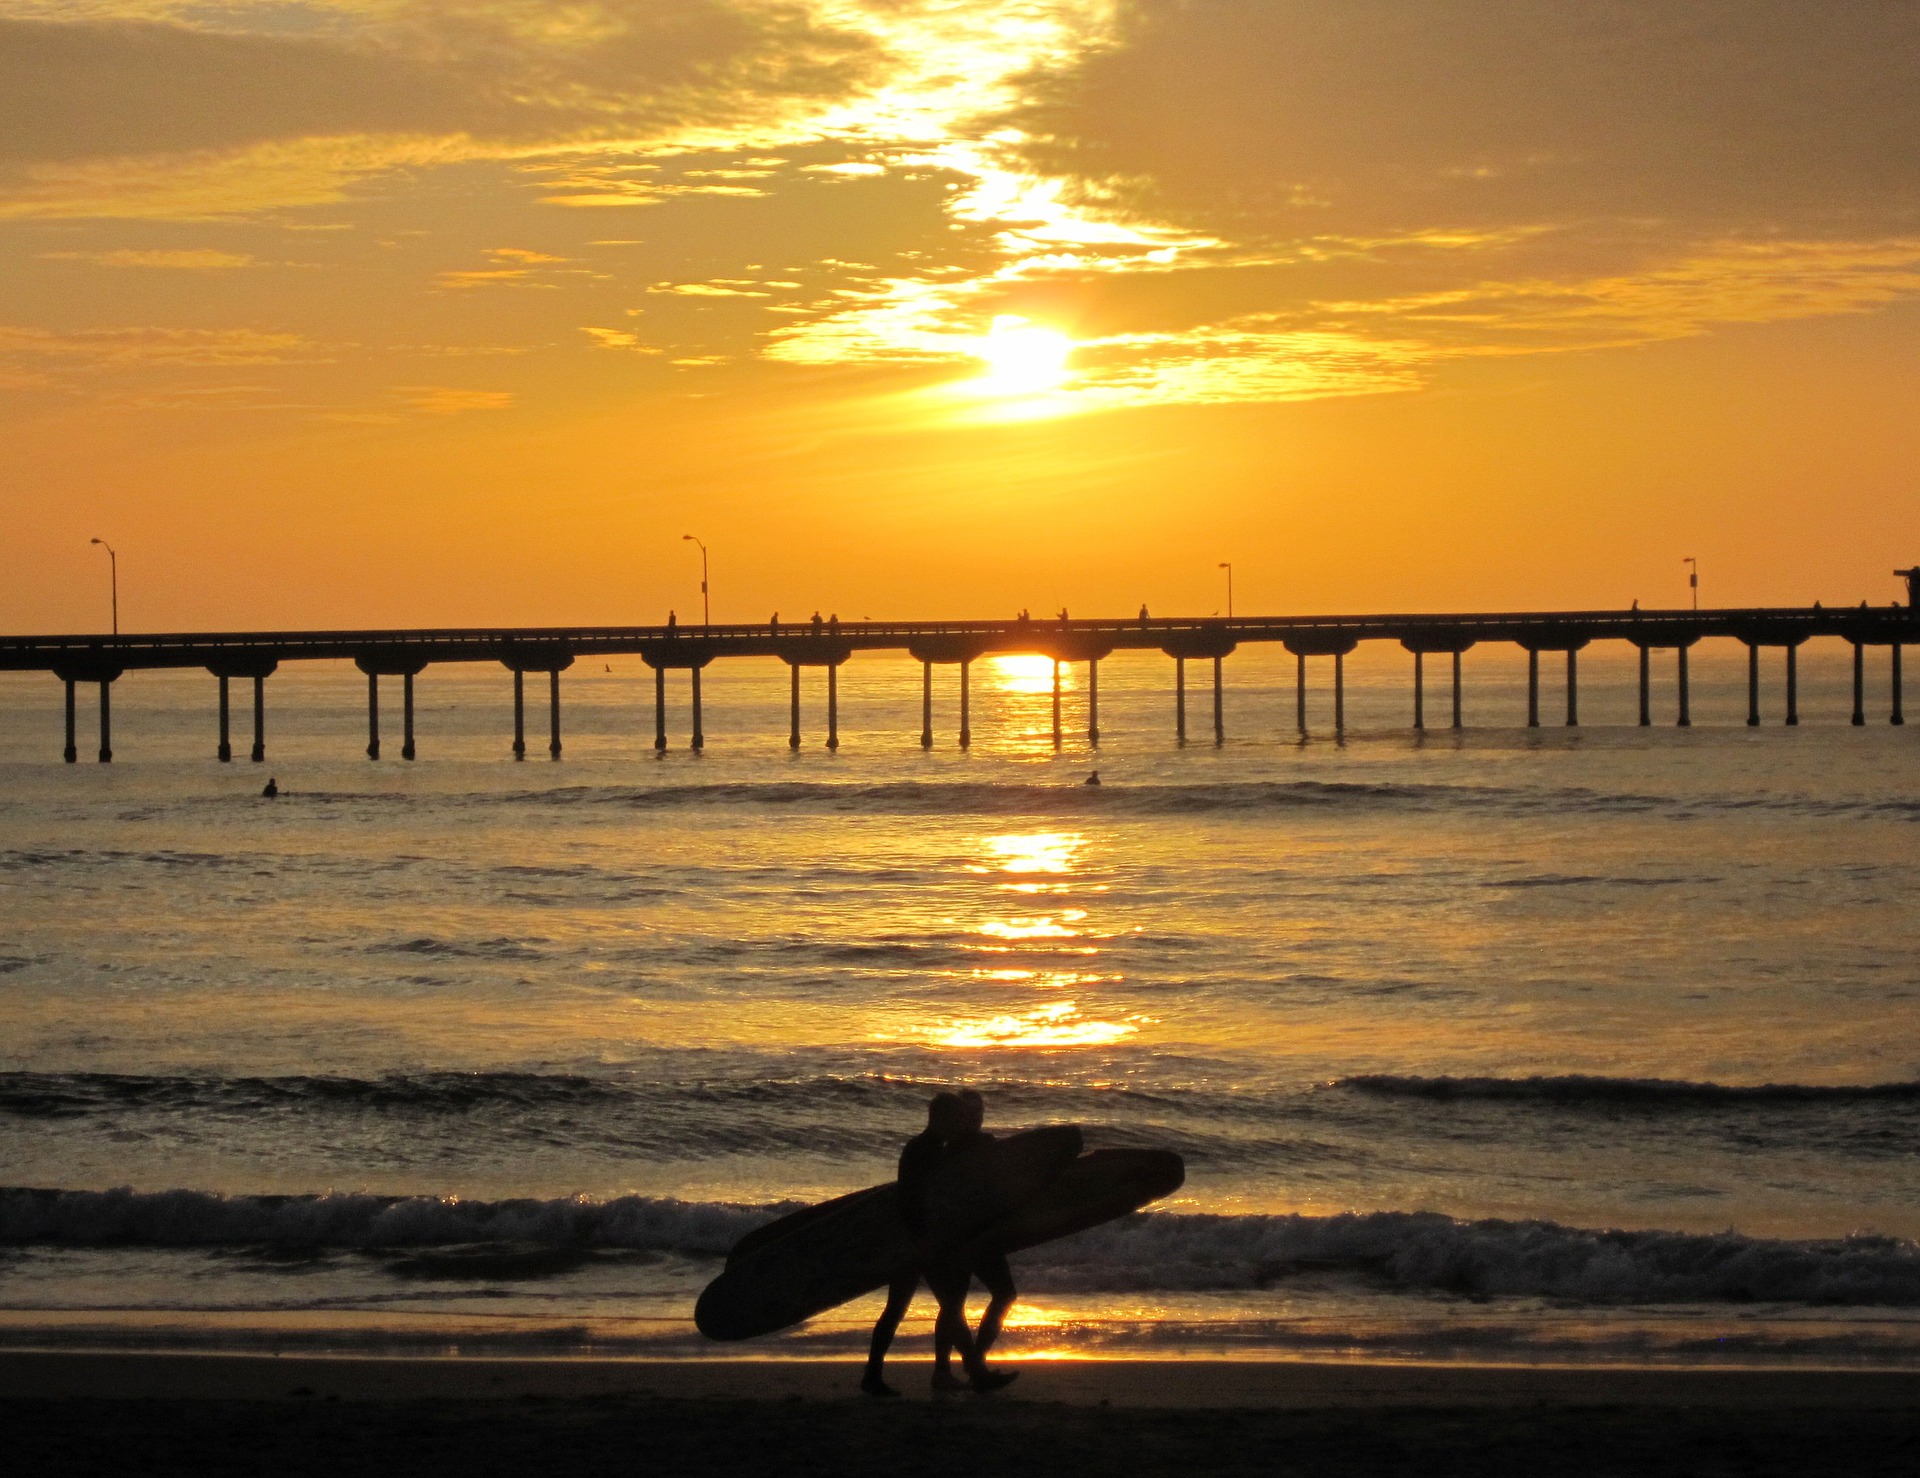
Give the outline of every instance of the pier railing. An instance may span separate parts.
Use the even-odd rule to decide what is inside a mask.
[[[265,680],[284,662],[351,659],[368,676],[369,758],[380,758],[380,678],[402,679],[403,758],[414,759],[413,679],[435,662],[499,662],[513,673],[515,755],[525,755],[525,676],[530,672],[548,677],[550,754],[560,756],[560,676],[577,658],[636,654],[655,671],[655,748],[668,748],[666,673],[684,669],[690,676],[693,748],[705,745],[700,671],[721,658],[772,657],[791,667],[790,746],[799,748],[801,671],[810,666],[826,670],[829,748],[838,746],[838,669],[854,652],[899,651],[923,665],[923,746],[933,746],[933,667],[944,664],[960,669],[960,745],[970,745],[970,664],[993,654],[1037,654],[1054,661],[1053,736],[1061,743],[1060,665],[1088,664],[1088,738],[1098,743],[1098,663],[1117,650],[1160,650],[1174,660],[1175,734],[1187,740],[1187,662],[1212,662],[1212,739],[1224,743],[1224,660],[1242,644],[1279,643],[1297,658],[1298,719],[1305,733],[1308,658],[1332,658],[1336,729],[1344,729],[1344,658],[1364,641],[1396,641],[1413,656],[1413,727],[1427,728],[1425,658],[1451,659],[1450,724],[1461,727],[1461,653],[1485,642],[1511,643],[1528,653],[1528,724],[1540,724],[1540,654],[1564,654],[1567,725],[1578,724],[1578,653],[1596,640],[1626,641],[1640,650],[1639,723],[1651,724],[1651,653],[1675,651],[1679,725],[1691,724],[1687,651],[1706,637],[1738,640],[1748,646],[1748,725],[1760,724],[1760,650],[1773,646],[1786,654],[1786,724],[1798,723],[1797,650],[1814,637],[1836,637],[1853,645],[1853,724],[1865,723],[1865,650],[1890,649],[1891,723],[1903,724],[1902,647],[1920,640],[1920,619],[1912,605],[1855,607],[1822,607],[1169,618],[1056,618],[985,621],[841,622],[835,619],[750,624],[59,635],[0,637],[0,671],[45,671],[66,683],[66,760],[76,760],[76,686],[95,683],[99,688],[100,761],[111,760],[111,685],[130,670],[205,667],[219,680],[219,759],[230,760],[230,681],[252,679],[253,761],[265,757]]]

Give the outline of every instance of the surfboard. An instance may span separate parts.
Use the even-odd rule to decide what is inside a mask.
[[[1179,1154],[1166,1150],[1114,1148],[1089,1151],[1065,1167],[1041,1191],[1011,1215],[974,1238],[971,1245],[981,1250],[1010,1254],[1062,1238],[1125,1216],[1178,1190],[1184,1181],[1184,1161]]]
[[[695,1325],[710,1339],[733,1341],[778,1331],[885,1285],[915,1262],[914,1246],[899,1206],[897,1185],[890,1183],[804,1209],[750,1235],[734,1251],[725,1270],[703,1290],[695,1309]],[[1079,1155],[1083,1139],[1077,1126],[1051,1126],[996,1139],[944,1166],[927,1188],[930,1214],[957,1241],[969,1240],[1026,1204]]]

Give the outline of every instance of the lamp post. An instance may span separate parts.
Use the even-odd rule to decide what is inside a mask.
[[[110,560],[110,572],[112,607],[112,630],[114,635],[118,635],[117,590],[117,555],[112,546],[102,539],[95,537],[90,542],[103,548],[108,552]]]
[[[702,559],[702,579],[700,587],[703,599],[703,625],[711,626],[711,618],[708,579],[708,550],[703,541],[690,534],[683,534],[683,540],[695,542],[701,551]]]
[[[1226,572],[1227,606],[1227,615],[1230,620],[1233,616],[1233,567],[1231,562],[1221,562],[1218,567]]]
[[[1698,563],[1696,557],[1683,557],[1682,562],[1690,567],[1689,579],[1692,607],[1695,611],[1699,608],[1698,595]]]

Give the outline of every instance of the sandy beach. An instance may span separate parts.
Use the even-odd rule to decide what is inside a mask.
[[[755,1361],[430,1360],[26,1351],[0,1355],[0,1412],[19,1471],[45,1475],[105,1472],[328,1474],[377,1468],[415,1474],[517,1473],[560,1461],[644,1472],[833,1473],[903,1465],[915,1473],[967,1473],[1018,1464],[1044,1472],[1234,1472],[1687,1474],[1910,1473],[1920,1458],[1920,1372],[1764,1369],[1509,1367],[1235,1361],[1027,1362],[1016,1387],[994,1398],[925,1399],[924,1366],[904,1361],[895,1372],[906,1399],[879,1403],[853,1394],[855,1368],[843,1362]]]

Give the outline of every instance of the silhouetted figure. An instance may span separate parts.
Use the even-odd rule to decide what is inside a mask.
[[[1893,571],[1894,575],[1905,580],[1907,584],[1908,604],[1909,609],[1920,609],[1920,564],[1906,569]]]
[[[1147,626],[1149,622],[1149,613],[1148,606],[1143,602],[1140,608],[1139,615],[1139,620],[1143,628]]]
[[[777,634],[779,630],[779,614],[775,610],[770,619],[770,630],[773,634]]]
[[[1013,1381],[1015,1372],[988,1372],[984,1363],[988,1351],[998,1339],[1006,1314],[1018,1296],[1005,1253],[976,1249],[969,1257],[946,1268],[929,1268],[928,1282],[944,1305],[951,1300],[961,1313],[959,1319],[935,1330],[935,1367],[932,1378],[934,1390],[958,1390],[961,1384],[951,1374],[950,1359],[957,1342],[953,1330],[965,1337],[965,1302],[972,1278],[978,1277],[991,1298],[972,1337],[973,1349],[970,1360],[963,1344],[959,1346],[973,1387],[981,1392],[997,1389]],[[955,1093],[966,1114],[965,1128],[950,1146],[950,1154],[963,1154],[989,1143],[994,1137],[983,1130],[984,1100],[978,1092],[969,1088]]]
[[[1058,615],[1058,619],[1061,625],[1068,625],[1069,618],[1067,608],[1063,606],[1059,611]]]
[[[931,1181],[954,1155],[987,1139],[980,1127],[985,1108],[977,1093],[939,1093],[930,1101],[927,1128],[904,1146],[898,1167],[899,1207],[922,1256],[922,1265],[900,1275],[890,1287],[886,1304],[874,1327],[861,1389],[871,1396],[888,1397],[899,1394],[884,1381],[884,1358],[923,1276],[941,1304],[936,1323],[936,1386],[958,1386],[950,1372],[950,1355],[957,1348],[974,1388],[985,1393],[1011,1382],[1013,1374],[987,1371],[979,1346],[965,1323],[965,1298],[975,1269],[960,1251],[939,1246],[940,1228],[928,1223],[926,1199]],[[997,1284],[1004,1288],[1007,1304],[1014,1297],[1010,1274],[999,1277],[1005,1258],[988,1259],[989,1287],[999,1298]],[[1005,1304],[990,1326],[983,1317],[982,1329],[997,1337]]]
[[[832,613],[828,619],[828,629],[831,634],[837,634],[838,628],[838,620],[837,613]]]
[[[277,777],[270,777],[261,793],[263,797],[268,799],[277,798],[279,794],[279,788],[277,784]]]
[[[1636,614],[1639,612],[1639,603],[1636,597],[1632,602],[1630,610]]]
[[[677,627],[677,613],[670,609],[667,626],[670,630]]]
[[[1090,773],[1083,784],[1087,786],[1099,786],[1103,783],[1097,770]]]
[[[811,619],[811,623],[817,636],[823,627],[823,619],[820,612],[816,609]]]

